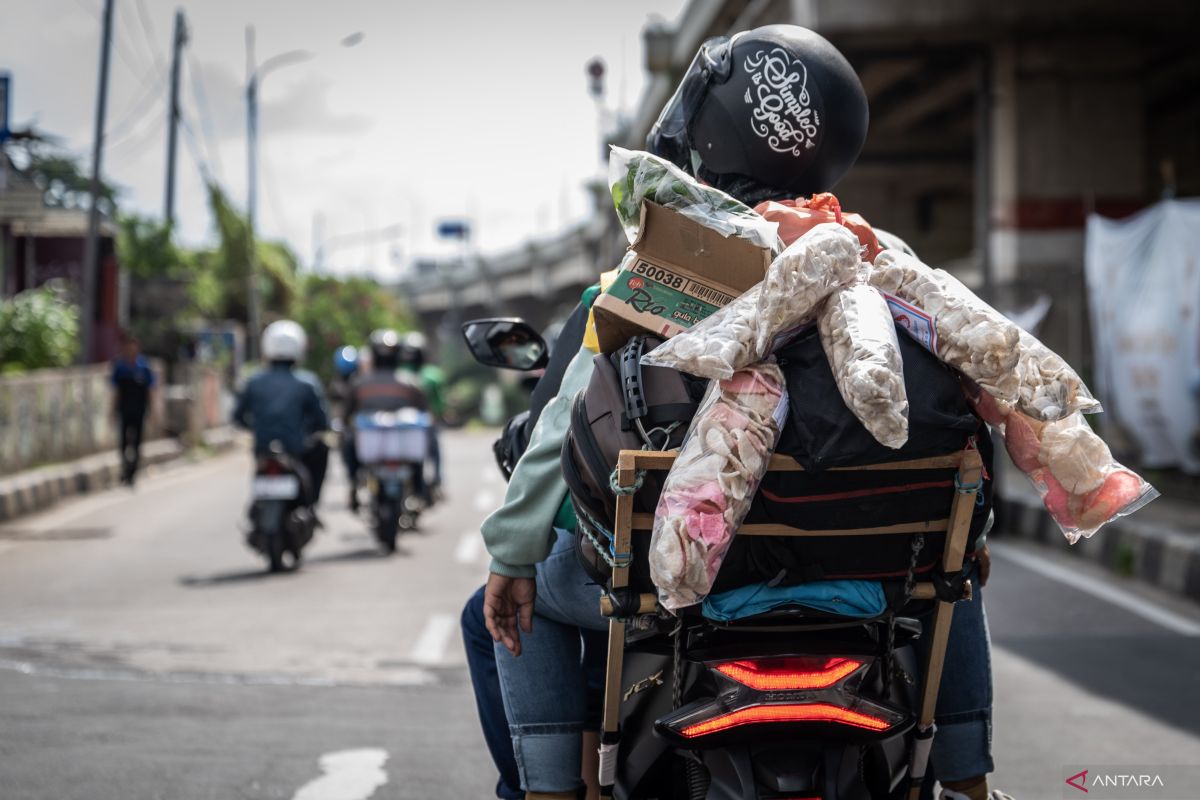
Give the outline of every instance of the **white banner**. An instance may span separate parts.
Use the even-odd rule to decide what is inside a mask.
[[[1140,444],[1143,464],[1153,467],[1179,467],[1190,473],[1200,473],[1200,200],[1164,201],[1122,221],[1091,215],[1088,221],[1085,265],[1095,348],[1096,385],[1102,405]]]

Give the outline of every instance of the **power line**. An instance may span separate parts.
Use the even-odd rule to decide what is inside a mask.
[[[143,71],[147,68],[142,62],[145,57],[144,44],[134,26],[135,24],[128,14],[118,14],[118,18],[121,24],[115,27],[114,33],[118,40],[125,39],[133,44],[128,44],[130,51],[137,59],[140,67]],[[149,53],[149,63],[151,68],[155,65],[154,52],[150,48]]]
[[[155,70],[153,65],[148,69],[143,65],[135,63],[120,36],[120,27],[114,30],[114,48],[121,63],[125,66],[132,76],[139,79],[144,94],[133,101],[121,115],[121,120],[106,131],[106,138],[113,130],[126,126],[130,119],[134,117],[133,110],[136,105],[139,109],[136,121],[142,118],[147,101],[147,96],[163,88],[163,76],[160,70]],[[102,21],[100,11],[85,0],[72,0],[77,6],[98,22]]]
[[[155,44],[158,40],[151,21],[145,7],[143,0],[136,0],[136,8],[138,16],[146,42],[156,65],[161,69],[165,69],[165,62]]]
[[[162,76],[153,71],[147,75],[142,88],[142,93],[129,104],[116,122],[109,126],[105,133],[106,138],[122,137],[129,128],[138,123],[144,118],[153,101],[158,98],[161,88]]]
[[[142,136],[147,125],[155,125],[155,117],[165,115],[165,110],[160,107],[151,107],[131,124],[123,126],[122,132],[118,135],[105,134],[105,140],[106,146],[122,146],[130,140]]]
[[[161,108],[152,118],[148,126],[136,133],[132,133],[119,141],[108,145],[107,149],[112,153],[120,152],[125,153],[134,150],[139,150],[163,130],[163,123],[167,115],[165,108]]]
[[[178,118],[179,123],[185,134],[185,141],[188,146],[188,151],[205,184],[221,184],[215,179],[208,163],[201,152],[192,126],[184,110],[181,107]]]
[[[145,68],[134,63],[131,57],[122,46],[122,42],[118,36],[113,36],[113,47],[121,62],[134,78],[138,78],[145,72]],[[75,4],[87,12],[90,17],[98,22],[102,22],[100,8],[91,5],[85,0],[73,0]],[[120,31],[120,25],[116,30]]]
[[[286,238],[292,241],[299,241],[293,236],[294,232],[282,211],[277,199],[275,177],[270,158],[265,157],[261,159],[263,178],[263,193],[266,197],[268,206],[277,226]]]
[[[192,59],[189,51],[185,51],[185,60],[188,66],[193,102],[195,103],[205,147],[209,162],[214,169],[218,177],[223,177],[223,171],[215,133],[212,128],[213,117],[209,105],[202,71]]]

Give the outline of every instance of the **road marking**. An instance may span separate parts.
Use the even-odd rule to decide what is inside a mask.
[[[1192,637],[1200,636],[1200,623],[1167,609],[1114,585],[1101,582],[1033,555],[1000,543],[989,541],[989,548],[993,554],[1057,582],[1071,587],[1137,615],[1151,622],[1181,635]]]
[[[119,668],[57,667],[0,657],[0,671],[10,671],[30,676],[55,678],[67,680],[116,682],[126,683],[141,682],[182,685],[259,686],[335,687],[346,686],[389,686],[414,687],[427,686],[437,682],[437,676],[433,673],[415,666],[387,671],[386,677],[376,680],[343,680],[334,678],[277,674],[255,674],[176,672],[161,673]]]
[[[491,511],[495,509],[496,505],[496,499],[494,494],[490,491],[485,490],[478,493],[475,497],[475,508],[479,511]]]
[[[443,662],[445,650],[449,640],[454,631],[457,621],[455,615],[446,613],[436,613],[429,618],[410,653],[410,661],[415,664],[426,665],[435,665]]]
[[[385,750],[376,747],[332,752],[321,756],[318,762],[323,775],[300,788],[293,796],[293,800],[368,800],[377,789],[388,782],[388,776],[383,767],[389,757]]]
[[[474,564],[479,560],[483,549],[483,540],[479,530],[468,530],[461,535],[454,552],[454,560],[461,564]]]

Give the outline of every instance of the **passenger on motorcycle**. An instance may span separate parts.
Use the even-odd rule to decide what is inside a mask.
[[[593,353],[585,346],[566,369],[558,395],[545,406],[508,486],[504,504],[485,521],[481,530],[493,560],[483,599],[485,623],[495,642],[497,667],[516,758],[527,797],[575,798],[580,788],[580,741],[587,706],[580,631],[605,629],[606,619],[599,614],[600,588],[590,583],[573,553],[570,508],[559,466],[561,445],[569,425],[571,400],[588,383]],[[866,98],[856,76],[830,43],[810,31],[794,26],[770,26],[738,34],[724,49],[703,47],[648,138],[647,148],[748,204],[829,191],[853,164],[866,137]],[[993,768],[990,747],[991,688],[990,653],[981,591],[971,601],[956,603],[947,659],[955,667],[943,679],[937,707],[938,736],[934,740],[932,761],[946,800],[988,798],[986,776]],[[807,65],[806,91],[823,99],[822,131],[803,148],[783,147],[750,119],[755,107],[745,102],[742,89],[751,80],[746,48],[778,48]],[[986,582],[987,557],[977,565],[976,587]]]
[[[307,338],[300,324],[290,320],[280,320],[269,325],[261,336],[261,354],[268,364],[247,382],[238,399],[232,418],[237,425],[253,431],[256,456],[269,453],[273,443],[278,442],[288,454],[298,459],[305,470],[306,497],[309,505],[315,507],[318,503],[328,464],[328,447],[318,435],[330,427],[322,385],[316,375],[295,366],[305,357]]]
[[[343,412],[343,428],[347,433],[348,446],[345,454],[350,475],[350,501],[352,509],[358,509],[357,490],[357,478],[360,464],[355,446],[353,433],[355,416],[361,413],[397,411],[408,407],[427,412],[429,406],[426,394],[410,374],[402,370],[403,351],[400,334],[393,329],[378,329],[369,336],[370,369],[361,373],[352,381]]]

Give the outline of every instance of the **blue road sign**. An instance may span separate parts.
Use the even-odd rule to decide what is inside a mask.
[[[470,238],[470,223],[465,220],[445,220],[440,222],[437,227],[437,233],[440,238],[466,240]]]

